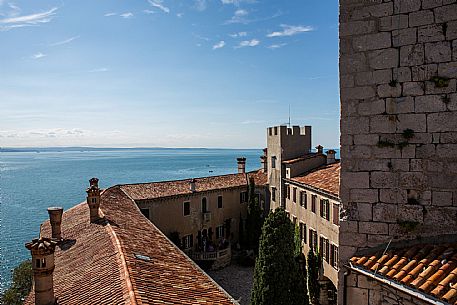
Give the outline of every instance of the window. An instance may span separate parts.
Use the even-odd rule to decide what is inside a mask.
[[[309,231],[309,245],[312,250],[316,252],[317,252],[318,239],[317,238],[317,232],[314,230],[310,228]]]
[[[305,224],[301,222],[300,222],[299,226],[300,238],[303,242],[304,243],[306,244],[307,242],[307,235],[306,224]]]
[[[218,202],[217,200],[218,204],[218,208],[222,208],[223,206],[223,197],[222,196],[218,196]]]
[[[286,185],[286,195],[287,199],[290,199],[290,185]]]
[[[91,203],[96,203],[97,202],[95,197],[91,198]]]
[[[193,247],[193,234],[189,234],[191,235],[187,235],[182,238],[182,245],[183,249],[189,249]]]
[[[329,262],[329,240],[326,238],[322,236],[320,236],[320,247],[319,251],[323,259],[327,262]]]
[[[183,203],[183,212],[184,216],[190,215],[190,203],[191,202],[187,201]]]
[[[216,239],[222,238],[224,235],[224,227],[225,226],[221,225],[217,227],[216,228]]]
[[[295,187],[293,187],[293,202],[296,203],[297,199],[297,188]]]
[[[272,156],[271,159],[271,168],[276,168],[276,156]]]
[[[203,197],[201,201],[201,208],[203,213],[209,212],[208,211],[207,202],[207,198],[205,197]]]
[[[144,208],[140,209],[141,213],[148,219],[150,219],[149,208]]]
[[[321,199],[320,202],[320,216],[325,219],[328,220],[330,220],[330,217],[329,212],[330,214],[329,205],[329,200],[325,199]]]
[[[303,191],[301,191],[300,194],[300,205],[306,209],[307,209],[307,193]]]
[[[269,132],[269,135],[272,136],[272,128],[270,128],[272,127],[268,128]]]
[[[273,187],[271,189],[272,193],[271,191],[271,199],[272,201],[276,201],[276,189],[277,188]]]
[[[278,133],[278,131],[277,127],[274,127],[274,135],[277,135]]]
[[[240,203],[246,203],[247,201],[247,199],[248,195],[246,191],[245,192],[241,192],[240,195]]]
[[[338,225],[339,225],[339,205],[334,203],[333,206],[333,224]]]
[[[36,259],[36,267],[39,268],[45,268],[46,266],[46,261],[43,257],[43,259]]]
[[[311,202],[311,211],[314,213],[316,213],[316,205],[317,195],[312,195],[311,198],[312,199]]]
[[[338,246],[332,244],[330,247],[330,265],[334,267],[334,268],[338,270]]]

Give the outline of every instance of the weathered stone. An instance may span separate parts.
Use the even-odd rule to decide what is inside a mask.
[[[419,223],[423,222],[423,210],[422,206],[418,205],[399,205],[398,208],[398,220],[401,221],[410,221],[419,222]]]
[[[424,25],[431,24],[434,22],[434,15],[432,11],[430,10],[424,10],[420,11],[409,14],[409,26],[412,27],[420,26]]]
[[[395,172],[402,171],[406,172],[409,171],[409,160],[407,159],[392,159],[391,163],[392,167],[392,170]],[[412,145],[410,145],[414,147],[416,146]]]
[[[369,130],[369,120],[368,118],[358,117],[350,117],[341,121],[341,128],[345,128],[344,129],[347,133],[348,134],[367,134]]]
[[[373,72],[373,80],[375,84],[379,84],[388,83],[392,80],[392,73],[391,69],[386,69],[382,70],[377,70]]]
[[[425,59],[426,63],[431,63],[446,62],[451,60],[451,46],[449,42],[447,42],[441,41],[443,42],[430,43],[426,43],[425,46]]]
[[[397,188],[393,188],[391,189],[381,189],[380,192],[380,201],[384,203],[388,203],[388,205],[376,205],[376,207],[380,206],[379,209],[387,209],[390,211],[394,211],[396,212],[396,205],[393,205],[395,208],[392,208],[392,203],[393,204],[403,204],[407,202],[407,194],[406,190],[404,190]],[[376,208],[373,209],[376,210]]]
[[[389,16],[393,14],[393,5],[390,1],[390,3],[384,3],[376,5],[366,6],[363,7],[359,9],[354,10],[351,15],[351,19],[354,20],[360,20],[365,19],[371,17],[382,17]]]
[[[391,84],[384,84],[377,86],[377,93],[378,97],[382,98],[389,97],[400,97],[401,95],[402,90],[401,85],[397,84],[394,86],[389,85]]]
[[[373,203],[378,202],[378,191],[375,189],[351,189],[350,194],[350,200],[356,202]]]
[[[457,4],[456,4],[451,5],[438,7],[434,9],[435,17],[435,21],[436,23],[440,23],[449,21],[453,20],[457,20]]]
[[[453,78],[457,78],[457,62],[451,62],[447,63],[440,63],[438,66],[438,76],[442,77]]]
[[[386,172],[372,172],[370,176],[370,186],[373,188],[387,188],[396,187],[398,184],[398,176],[396,173]]]
[[[453,143],[453,144],[457,143],[457,132],[448,132],[444,133],[440,133],[440,142],[443,143]]]
[[[446,106],[443,102],[441,96],[437,95],[427,95],[423,96],[419,96],[415,98],[415,111],[418,112],[435,112],[444,111],[446,110]]]
[[[367,172],[341,172],[341,179],[348,179],[347,181],[351,183],[349,184],[351,188],[369,188],[369,173]]]
[[[379,30],[382,31],[389,31],[406,28],[408,27],[408,15],[395,15],[393,16],[383,17],[379,19]]]
[[[433,191],[432,194],[432,205],[439,206],[452,206],[453,204],[452,198],[453,194],[452,192],[445,192],[437,191]]]
[[[436,147],[436,155],[441,159],[448,159],[452,162],[453,160],[457,160],[457,145],[455,144],[438,144]]]
[[[366,145],[356,145],[352,146],[350,151],[348,157],[350,156],[353,158],[370,158],[372,154],[372,146]]]
[[[340,56],[340,72],[344,74],[363,71],[368,71],[368,67],[367,60],[364,53],[355,53],[353,54]]]
[[[381,159],[401,158],[401,151],[396,147],[377,147],[377,146],[372,148],[372,154],[374,158]]]
[[[388,234],[388,225],[387,223],[379,222],[365,222],[361,221],[360,223],[359,221],[359,233],[366,234]]]
[[[388,115],[375,115],[377,116],[372,116],[370,119],[370,129],[369,129],[371,133],[395,133],[396,129],[396,124],[395,120],[392,120],[392,116]]]
[[[356,171],[387,171],[389,170],[388,166],[388,162],[385,160],[377,159],[375,160],[357,160],[354,169]],[[371,145],[376,145],[377,143],[377,139],[376,142]],[[380,138],[377,136],[376,134],[376,138]]]
[[[373,206],[373,221],[386,222],[391,223],[396,222],[397,216],[397,205],[395,204],[387,204],[379,203]],[[401,201],[395,201],[392,203],[404,203]],[[383,190],[381,190],[381,194],[385,191],[390,191],[387,189]]]
[[[401,47],[400,52],[400,66],[409,66],[422,65],[424,62],[424,48],[422,44],[418,44],[414,45],[410,45]]]
[[[373,88],[368,86],[363,87],[344,88],[344,90],[341,90],[341,98],[345,100],[350,99],[364,99],[371,98],[376,96],[376,94]]]
[[[356,21],[345,23],[341,23],[340,26],[340,36],[344,37],[345,36],[358,35],[362,34],[366,34],[374,32],[376,29],[376,25],[374,21],[375,20],[370,20],[366,21]]]
[[[452,21],[447,23],[446,38],[448,40],[450,40],[457,39],[457,21]]]
[[[418,42],[431,42],[440,41],[444,40],[445,36],[444,38],[443,28],[441,25],[433,24],[431,25],[423,26],[418,28]]]
[[[409,113],[414,111],[414,98],[412,97],[401,97],[399,98],[387,98],[386,101],[386,111],[389,115],[390,114]]]
[[[453,61],[457,61],[457,39],[452,42],[452,47],[453,51],[452,58]]]
[[[340,86],[344,88],[354,87],[355,84],[353,75],[348,74],[346,75],[342,75],[340,79]]]
[[[419,158],[430,158],[434,157],[436,153],[436,149],[435,145],[431,144],[423,144],[425,145],[421,145],[416,148],[416,157]]]
[[[358,113],[361,115],[368,115],[381,114],[385,112],[385,101],[381,99],[382,100],[377,100],[370,102],[364,102],[359,104],[358,107]]]
[[[429,80],[434,76],[437,74],[438,69],[438,65],[436,64],[432,64],[428,65],[425,65],[412,67],[412,80],[415,81],[422,81]]]
[[[430,133],[423,133],[415,132],[413,137],[411,139],[407,139],[410,144],[428,144],[432,143],[432,134]]]
[[[441,94],[452,93],[456,92],[457,83],[457,79],[451,79],[450,81],[449,79],[447,86],[442,87],[438,86],[436,86],[435,82],[429,81],[425,82],[425,89],[426,87],[425,93],[428,94]]]
[[[357,206],[357,208],[359,216],[359,221],[371,221],[372,219],[372,204],[368,203],[358,203]]]
[[[361,36],[356,36],[353,40],[353,47],[355,50],[362,51],[382,49],[391,47],[391,34],[388,32],[379,32],[381,33],[363,35]]]
[[[440,6],[442,5],[442,0],[422,0],[422,8],[424,9],[428,9]]]
[[[423,83],[419,82],[406,82],[402,84],[403,90],[402,96],[417,96],[422,95],[424,94]]]
[[[408,29],[394,30],[392,33],[392,43],[394,47],[402,46],[406,45],[415,44],[417,40],[417,29],[415,28],[406,28]]]
[[[421,8],[421,0],[394,0],[394,13],[396,14],[403,13],[407,13],[417,11]]]
[[[347,290],[347,304],[369,304],[368,298],[369,296],[369,290],[360,288],[348,287]]]
[[[439,113],[432,113],[427,115],[427,126],[429,132],[452,132],[457,130],[457,112],[443,112]]]
[[[409,67],[402,67],[398,68],[394,68],[392,72],[393,78],[394,79],[401,83],[411,81],[412,77],[411,70]]]
[[[423,173],[415,172],[409,172],[407,173],[400,173],[399,185],[402,187],[409,189],[418,189],[420,190],[425,188],[427,179]]]
[[[398,132],[402,132],[406,129],[411,129],[415,131],[416,132],[426,132],[427,127],[426,122],[426,115],[424,114],[417,114],[413,113],[415,114],[399,114],[397,117],[397,130]]]
[[[415,158],[415,152],[416,146],[414,145],[407,145],[404,147],[399,148],[401,151],[401,157],[406,159]]]
[[[369,66],[374,69],[382,69],[393,68],[398,66],[398,50],[393,48],[387,48],[389,49],[378,50],[372,51],[368,53],[368,58]]]

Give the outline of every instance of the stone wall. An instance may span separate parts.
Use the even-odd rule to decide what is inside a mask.
[[[343,264],[357,250],[387,243],[391,240],[415,239],[421,236],[432,236],[457,233],[457,96],[456,89],[457,67],[457,0],[340,0],[340,87],[341,109],[341,153],[342,165],[340,194],[343,206],[342,220],[340,224],[340,259]]]
[[[353,271],[347,278],[347,300],[346,304],[351,305],[359,304],[367,305],[365,304],[374,305],[428,305],[431,304],[414,296],[389,286],[389,285],[379,282],[362,274],[358,274]]]

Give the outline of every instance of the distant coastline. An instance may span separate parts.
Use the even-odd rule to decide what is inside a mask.
[[[22,152],[37,152],[35,153],[44,152],[83,152],[106,151],[119,151],[158,150],[164,150],[162,151],[171,150],[261,150],[261,148],[251,148],[247,149],[241,148],[178,148],[156,147],[136,147],[132,148],[112,147],[23,147],[19,148],[9,147],[0,147],[0,153],[9,152],[15,152],[13,153]]]

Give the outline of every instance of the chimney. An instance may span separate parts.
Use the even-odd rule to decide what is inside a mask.
[[[268,167],[267,159],[268,161],[267,154],[267,148],[264,148],[263,151],[263,156],[260,157],[262,166],[261,170],[263,173],[267,173]]]
[[[193,180],[190,180],[190,188],[191,192],[195,192],[196,190],[196,183],[195,185],[196,180],[195,179],[191,179]]]
[[[100,190],[98,186],[98,181],[100,181],[96,178],[93,178],[89,180],[90,184],[90,187],[86,190],[87,194],[87,203],[89,207],[90,211],[90,221],[91,223],[95,222],[101,218],[99,213],[100,201],[101,201]]]
[[[62,207],[49,207],[47,210],[49,215],[52,232],[51,238],[55,239],[60,240],[62,239],[61,230],[61,223],[62,219],[63,209]]]
[[[238,158],[237,157],[238,169],[238,173],[243,173],[244,175],[245,171],[246,158],[242,157]]]
[[[332,149],[331,149],[327,151],[327,164],[331,164],[336,162],[335,155],[336,155],[336,151]]]
[[[318,155],[319,154],[323,154],[323,146],[319,145],[317,146],[316,147]]]
[[[32,268],[34,284],[35,298],[35,305],[48,305],[55,304],[55,299],[53,285],[54,257],[54,253],[57,242],[48,238],[40,238],[38,239],[34,239],[30,242],[25,244],[26,248],[31,251],[32,261]]]

